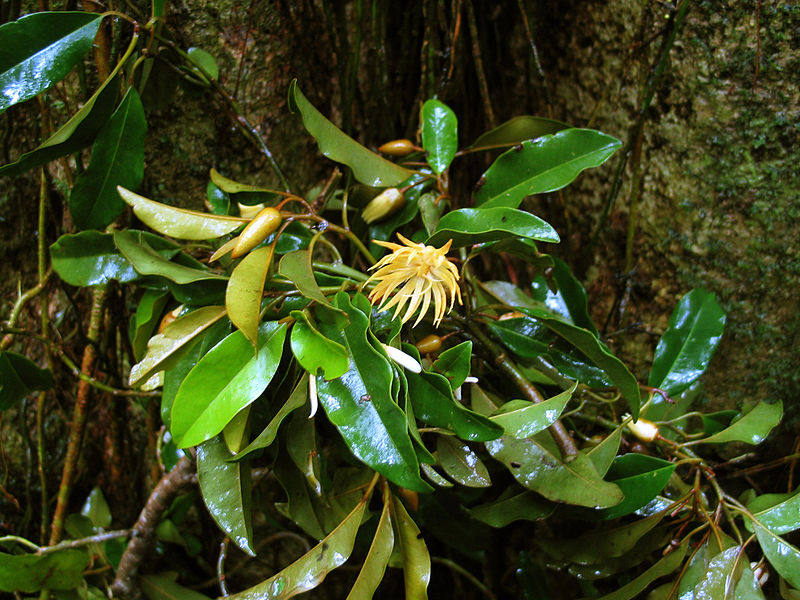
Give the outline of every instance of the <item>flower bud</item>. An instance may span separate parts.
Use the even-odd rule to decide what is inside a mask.
[[[404,193],[396,188],[388,188],[371,200],[362,212],[362,217],[367,224],[383,219],[395,213],[404,205],[405,201]]]
[[[390,358],[396,363],[408,370],[414,373],[422,373],[422,367],[416,359],[397,348],[385,344],[381,344]]]
[[[656,424],[648,420],[640,418],[636,421],[631,421],[626,424],[628,428],[634,436],[643,442],[653,442],[659,435],[659,429]]]
[[[378,150],[383,153],[391,156],[404,157],[413,152],[416,148],[413,142],[407,139],[398,139],[387,142],[381,146],[380,146]]]
[[[416,345],[416,347],[422,355],[438,351],[442,345],[442,341],[440,337],[433,334],[431,334],[419,341]]]
[[[277,229],[281,222],[281,216],[279,211],[273,207],[267,207],[260,211],[252,221],[247,225],[239,236],[239,240],[231,253],[231,257],[235,259],[243,255],[248,252],[267,238],[272,233]]]
[[[162,333],[166,327],[177,319],[177,318],[185,308],[183,304],[181,304],[173,310],[165,314],[161,320],[157,332]]]

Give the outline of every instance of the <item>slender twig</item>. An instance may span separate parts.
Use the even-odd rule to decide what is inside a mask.
[[[63,531],[64,523],[83,436],[88,408],[88,403],[91,386],[87,381],[81,380],[78,385],[69,437],[55,511],[51,527],[50,545],[56,544],[60,541]],[[81,367],[81,373],[88,376],[93,371],[97,353],[96,344],[99,339],[100,329],[104,310],[107,287],[103,285],[94,288],[92,294],[92,302],[87,340],[87,344],[84,351]]]
[[[545,102],[549,118],[553,117],[552,103],[550,97],[548,82],[540,60],[538,50],[533,37],[531,28],[528,19],[527,12],[524,5],[523,0],[518,0],[518,5],[522,19],[523,24],[531,50],[536,69],[541,79],[541,88],[544,94]]]
[[[132,531],[132,536],[120,561],[111,589],[115,598],[134,598],[139,596],[140,592],[135,585],[135,580],[140,564],[145,557],[155,535],[155,531],[163,515],[176,495],[194,481],[195,467],[194,457],[185,454],[178,462],[174,468],[163,476],[149,497]]]
[[[471,0],[464,0],[472,45],[472,52],[475,65],[475,69],[478,80],[480,93],[484,107],[485,112],[491,128],[496,127],[496,121],[491,102],[489,91],[489,87],[487,82],[480,50],[479,36],[474,8]]]
[[[44,543],[47,537],[47,526],[49,522],[49,500],[45,467],[45,432],[44,423],[45,403],[47,392],[42,390],[38,395],[36,414],[37,471],[39,476],[40,492],[40,542]],[[38,223],[37,257],[39,282],[43,286],[47,278],[47,256],[46,219],[48,203],[48,183],[45,170],[41,168],[40,179],[40,189]],[[46,336],[49,328],[49,314],[47,302],[43,300],[40,304],[40,326],[42,336]],[[44,348],[48,368],[53,371],[52,356],[48,348]]]
[[[662,76],[666,68],[670,52],[678,32],[684,21],[689,5],[689,0],[683,0],[677,11],[670,15],[672,26],[662,44],[659,60],[649,77],[642,97],[642,101],[638,116],[632,128],[628,139],[620,154],[620,158],[617,166],[612,185],[596,228],[591,239],[590,244],[594,243],[607,218],[622,185],[622,175],[624,171],[633,146],[636,142],[640,130],[643,126],[650,106]]]
[[[228,546],[230,542],[230,538],[226,535],[220,544],[220,550],[217,565],[217,579],[220,591],[222,597],[227,597],[229,593],[227,588],[226,577],[224,570],[224,565],[227,554]]]
[[[67,549],[77,548],[96,543],[101,543],[113,539],[128,537],[132,534],[132,530],[128,529],[124,530],[118,530],[106,532],[92,536],[87,537],[74,540],[67,540],[54,545],[40,548],[36,553],[38,555],[45,555]]]
[[[447,567],[465,578],[482,592],[485,596],[491,600],[495,600],[497,598],[493,592],[476,577],[466,569],[457,563],[451,560],[439,557],[431,557],[431,561]]]
[[[52,267],[45,274],[36,285],[21,294],[13,306],[7,323],[8,327],[14,327],[21,311],[24,305],[43,291],[49,278],[52,274]],[[7,333],[0,342],[0,352],[7,350],[13,340],[13,334]]]

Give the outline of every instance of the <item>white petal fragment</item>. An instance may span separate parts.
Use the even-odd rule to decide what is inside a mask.
[[[411,356],[396,348],[382,343],[383,348],[392,360],[406,369],[414,373],[421,373],[422,369],[421,364]]]

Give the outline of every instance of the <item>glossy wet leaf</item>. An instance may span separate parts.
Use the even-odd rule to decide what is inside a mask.
[[[92,489],[81,510],[81,514],[89,518],[93,526],[107,529],[111,526],[112,518],[111,512],[108,504],[100,488],[96,486]]]
[[[649,379],[649,385],[663,390],[669,395],[677,394],[691,385],[706,369],[723,333],[726,317],[713,294],[699,288],[691,291],[682,298],[671,316],[667,330],[662,336],[655,351],[654,360]]]
[[[178,208],[157,202],[139,195],[123,187],[116,188],[121,198],[132,207],[135,214],[141,221],[159,233],[180,239],[193,240],[205,240],[217,238],[232,232],[250,220],[237,217],[222,216]]]
[[[179,284],[186,284],[204,280],[227,280],[226,276],[204,269],[187,266],[163,257],[149,244],[147,238],[142,233],[129,230],[123,230],[114,232],[114,243],[122,254],[133,266],[136,271],[143,275],[157,275],[166,278]]]
[[[447,475],[458,483],[467,487],[489,487],[491,483],[489,472],[478,456],[466,443],[447,435],[439,435],[437,439],[437,452],[440,465]]]
[[[197,447],[197,466],[198,478],[203,500],[211,515],[223,531],[245,552],[252,556],[256,555],[252,543],[253,536],[250,505],[251,495],[250,463],[246,461],[240,462],[230,462],[232,455],[220,435],[203,443]]]
[[[218,79],[219,75],[219,68],[214,58],[209,52],[197,47],[191,47],[187,50],[187,54],[192,62],[195,63],[205,77],[213,79]]]
[[[286,417],[295,410],[307,404],[308,400],[308,375],[306,372],[302,377],[288,398],[275,415],[253,441],[239,452],[236,457],[237,460],[247,457],[259,450],[267,447],[271,445],[277,436],[278,430],[281,424]]]
[[[148,341],[155,331],[160,321],[162,313],[169,299],[169,294],[156,290],[146,290],[139,299],[136,308],[136,312],[131,320],[130,340],[135,360],[141,360],[146,352]]]
[[[598,332],[588,313],[588,304],[586,292],[582,285],[574,276],[565,262],[553,256],[553,277],[558,287],[556,293],[549,289],[544,278],[537,278],[532,284],[543,292],[543,302],[551,310],[563,316],[574,324],[588,330],[597,336]]]
[[[276,508],[285,516],[292,521],[314,539],[321,539],[333,530],[342,518],[340,515],[331,525],[330,518],[335,516],[329,506],[325,508],[322,504],[323,499],[318,497],[316,493],[311,490],[306,479],[298,468],[288,456],[281,444],[278,457],[272,468],[275,478],[283,489],[286,495],[286,502],[276,504]]]
[[[687,550],[688,545],[684,543],[659,560],[640,575],[629,582],[617,590],[601,597],[597,600],[630,600],[638,597],[643,592],[657,579],[671,573],[679,567]]]
[[[101,15],[95,13],[63,11],[59,12],[41,12],[24,16],[14,22],[6,23],[0,29],[0,113],[13,105],[33,97],[49,88],[65,77],[90,49],[101,21]]]
[[[440,219],[447,206],[447,201],[443,198],[438,198],[436,193],[428,192],[420,196],[418,202],[419,212],[426,231],[429,236],[433,234],[437,227]]]
[[[409,398],[416,418],[430,425],[451,430],[461,439],[472,441],[484,441],[498,438],[503,432],[502,426],[496,424],[482,415],[468,409],[454,399],[450,382],[444,375],[427,371],[415,373],[406,370],[405,374],[408,384]],[[421,359],[415,347],[406,344],[403,349],[416,359]]]
[[[405,593],[406,600],[427,600],[427,587],[430,579],[431,563],[429,553],[420,530],[411,518],[402,503],[396,496],[392,496],[391,503],[391,514],[396,534],[396,545],[400,552],[403,562]]]
[[[519,520],[539,521],[547,518],[555,511],[556,505],[529,491],[502,497],[496,501],[466,509],[471,516],[495,528],[501,528]]]
[[[759,522],[774,533],[780,535],[800,529],[800,488],[793,493],[789,494],[766,494],[757,497],[746,506]],[[745,520],[745,525],[752,531],[749,520]]]
[[[306,250],[297,250],[286,254],[281,259],[278,268],[278,272],[292,282],[301,294],[305,297],[331,307],[330,302],[321,291],[314,276],[310,253]]]
[[[452,482],[443,476],[438,473],[430,464],[421,463],[421,467],[422,471],[428,479],[436,485],[440,487],[449,488],[455,486]]]
[[[78,151],[92,144],[100,130],[114,111],[118,90],[118,82],[116,77],[109,77],[67,122],[36,148],[19,156],[14,162],[0,166],[0,175],[12,177],[37,166]]]
[[[217,306],[206,306],[185,314],[166,326],[162,333],[156,334],[148,343],[147,352],[142,360],[131,368],[129,383],[130,387],[135,387],[149,378],[155,373],[170,367],[169,360],[174,357],[182,348],[225,315],[225,307]]]
[[[502,207],[517,208],[526,196],[559,190],[569,184],[585,169],[598,166],[605,162],[622,144],[619,140],[597,131],[586,129],[567,129],[551,135],[546,135],[534,140],[522,142],[517,146],[501,155],[482,176],[483,183],[475,194],[476,206],[484,208]]]
[[[316,376],[319,369],[323,370],[323,376],[328,380],[337,378],[346,373],[349,367],[349,359],[347,351],[343,345],[324,336],[314,327],[305,313],[301,311],[293,311],[292,316],[297,320],[292,328],[291,339],[291,345],[292,351],[300,364],[310,373]]]
[[[368,600],[372,598],[375,591],[382,580],[394,546],[394,535],[390,509],[390,498],[387,492],[384,500],[384,504],[373,540],[368,551],[358,576],[347,596],[347,600]]]
[[[554,243],[560,242],[558,234],[550,225],[541,219],[527,212],[507,207],[493,207],[495,208],[472,209],[467,208],[454,210],[447,213],[440,219],[435,232],[429,237],[426,243],[439,247],[452,238],[454,248],[515,237]]]
[[[273,377],[281,360],[286,332],[286,325],[270,321],[262,324],[259,328],[257,349],[255,353],[251,344],[241,331],[233,332],[203,356],[185,378],[179,389],[172,406],[171,431],[177,445],[182,448],[199,444],[218,434],[235,415],[261,395]]]
[[[291,111],[300,113],[306,130],[317,140],[320,152],[331,160],[345,164],[351,168],[356,179],[362,183],[377,187],[397,186],[413,174],[413,172],[387,160],[369,150],[344,133],[317,110],[302,93],[295,80],[289,85],[289,106]]]
[[[723,443],[737,441],[755,445],[760,444],[780,421],[783,414],[782,401],[770,404],[765,402],[760,402],[725,429],[707,438],[701,440],[702,443]]]
[[[615,506],[600,511],[601,518],[608,519],[614,518],[628,514],[645,505],[658,495],[665,487],[675,469],[675,464],[664,460],[642,454],[630,453],[617,457],[613,462],[606,478],[616,484],[625,494],[624,500]]]
[[[549,432],[545,431],[533,437],[521,440],[505,436],[485,443],[486,448],[490,455],[503,464],[520,484],[527,488],[537,492],[549,500],[583,506],[598,508],[613,506],[623,500],[623,494],[617,486],[602,480],[591,461],[583,455],[579,455],[567,464],[555,455],[559,452]],[[491,414],[497,410],[497,405],[477,385],[473,385],[472,403],[473,409],[482,414]]]
[[[505,405],[496,413],[490,416],[491,420],[501,426],[507,436],[519,439],[530,437],[542,431],[557,421],[577,387],[577,382],[567,390],[551,398],[540,403],[534,403],[520,400],[514,401],[513,409],[509,411],[509,404]]]
[[[52,373],[47,369],[42,369],[26,357],[14,352],[0,352],[0,411],[6,410],[17,404],[26,396],[36,391],[51,389],[55,384]]]
[[[510,146],[526,141],[553,134],[565,129],[570,129],[570,125],[551,119],[527,115],[515,117],[478,137],[469,148],[473,149],[489,147]]]
[[[772,567],[791,585],[796,588],[800,588],[800,550],[772,531],[754,521],[753,525],[762,551]]]
[[[115,245],[113,235],[92,231],[85,231],[74,234],[64,234],[50,246],[50,252],[54,270],[68,284],[76,286],[89,286],[103,284],[111,280],[116,280],[125,283],[137,279],[139,275],[128,260],[121,254]]]
[[[70,590],[80,585],[83,580],[83,571],[89,561],[89,553],[84,550],[71,549],[61,551],[41,556],[32,554],[14,555],[0,552],[0,591],[33,593],[42,590]]]
[[[171,574],[151,574],[141,576],[139,580],[142,591],[149,600],[211,600],[210,597],[183,586],[177,583],[177,573]]]
[[[228,600],[284,600],[319,586],[330,571],[342,565],[349,558],[353,548],[355,537],[361,523],[366,504],[366,497],[353,510],[334,530],[317,545],[299,559],[275,575],[261,583],[242,592],[227,596]]]
[[[427,153],[427,161],[436,175],[440,174],[448,168],[456,153],[458,145],[457,132],[457,119],[455,113],[446,105],[437,99],[430,99],[423,104],[421,112],[421,133],[422,145]]]
[[[225,300],[227,311],[231,320],[255,346],[260,319],[261,301],[265,284],[274,254],[272,246],[264,246],[248,253],[234,269],[230,277],[226,291]]]
[[[760,591],[753,572],[749,567],[749,561],[741,546],[734,546],[723,551],[711,558],[700,580],[693,589],[691,598],[697,600],[721,598],[731,598],[735,600],[752,600],[765,597]]]
[[[727,428],[735,417],[739,416],[739,411],[735,410],[724,410],[718,412],[701,415],[701,418],[704,432],[709,436],[713,435]]]
[[[345,346],[350,357],[349,369],[342,377],[330,381],[317,377],[319,400],[329,419],[337,428],[354,455],[360,460],[398,485],[417,491],[430,491],[430,486],[420,478],[418,459],[409,435],[406,415],[394,401],[392,392],[393,372],[388,360],[370,344],[367,338],[368,316],[351,302],[348,294],[338,293],[334,305],[349,316],[349,324],[337,313],[327,311],[328,317],[319,316],[318,324],[322,333]]]
[[[143,106],[135,88],[131,87],[114,113],[100,131],[93,145],[89,166],[78,177],[70,193],[69,202],[70,213],[76,226],[85,229],[103,229],[119,216],[125,205],[117,191],[117,186],[135,189],[141,184],[144,172],[144,145],[147,126]]]
[[[530,317],[520,317],[494,321],[488,321],[486,325],[489,329],[502,344],[521,358],[532,359],[547,354],[550,349],[548,340],[552,337],[546,327],[538,321]]]
[[[470,371],[472,351],[472,342],[468,340],[459,344],[440,353],[439,357],[435,360],[432,366],[432,370],[442,375],[448,380],[452,389],[455,390],[463,384]]]

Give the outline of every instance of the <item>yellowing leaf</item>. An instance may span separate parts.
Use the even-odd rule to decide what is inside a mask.
[[[256,343],[262,295],[268,271],[272,260],[274,247],[266,246],[253,251],[246,255],[233,271],[229,280],[226,292],[226,307],[231,320],[254,345]]]
[[[135,214],[140,220],[159,233],[180,239],[193,240],[206,240],[220,237],[234,231],[248,220],[236,217],[212,215],[200,212],[173,207],[148,199],[118,185],[117,190],[123,200],[133,208]]]

